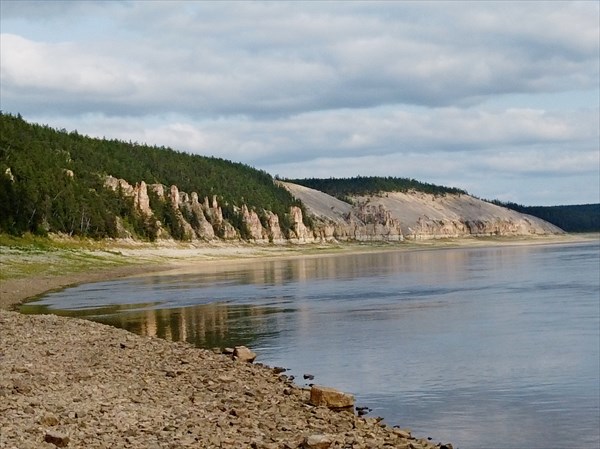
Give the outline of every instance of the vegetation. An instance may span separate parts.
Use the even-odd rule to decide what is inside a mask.
[[[538,217],[555,225],[567,232],[596,232],[600,231],[600,204],[567,205],[553,206],[525,206],[510,202],[503,202],[493,199],[492,203],[523,213]]]
[[[383,192],[399,192],[416,191],[428,193],[435,195],[458,194],[468,194],[464,190],[456,188],[440,186],[432,184],[420,182],[414,179],[391,177],[365,177],[359,176],[352,178],[336,178],[320,179],[316,178],[300,179],[292,179],[287,181],[294,183],[324,192],[343,201],[351,202],[348,197],[351,195],[371,195]]]
[[[257,211],[270,210],[278,215],[281,223],[289,223],[286,218],[290,205],[300,205],[285,189],[276,185],[270,175],[243,164],[216,158],[187,154],[167,148],[114,140],[92,138],[73,132],[25,122],[22,117],[0,112],[0,232],[18,235],[28,232],[38,235],[54,232],[96,238],[117,237],[120,225],[137,237],[151,240],[156,234],[155,221],[150,222],[137,213],[130,198],[104,187],[104,179],[109,175],[123,179],[133,185],[141,181],[151,184],[177,185],[181,191],[198,193],[200,198],[216,195],[226,214],[225,218],[238,223],[235,211],[244,204]],[[167,224],[167,228],[177,239],[182,236],[167,204],[159,210],[156,218]]]

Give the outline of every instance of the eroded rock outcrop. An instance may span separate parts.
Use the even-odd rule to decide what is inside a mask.
[[[259,217],[257,213],[253,210],[249,210],[247,206],[243,205],[240,212],[242,216],[242,221],[248,233],[252,239],[258,242],[267,241],[268,239],[268,235],[266,229],[264,229],[262,225]]]
[[[267,233],[269,241],[273,243],[281,243],[285,241],[280,225],[279,221],[279,217],[274,213],[270,211],[266,211],[267,221]]]
[[[314,242],[315,240],[314,234],[307,228],[303,221],[303,216],[302,209],[297,206],[291,206],[289,214],[292,225],[292,229],[293,235],[290,236],[290,240],[295,241],[302,243],[307,243]]]
[[[232,240],[240,237],[234,227],[223,218],[222,208],[219,206],[216,195],[214,195],[210,204],[208,199],[206,196],[203,205],[203,209],[207,218],[213,226],[216,235],[225,240]]]
[[[367,201],[360,202],[354,206],[339,200],[319,191],[295,184],[280,182],[282,186],[286,187],[294,196],[302,201],[310,214],[314,226],[312,231],[306,229],[305,225],[300,223],[302,219],[302,210],[297,207],[290,211],[291,219],[294,226],[295,237],[301,242],[318,241],[399,241],[404,240],[399,220],[392,216],[386,208],[371,204]]]
[[[335,240],[378,241],[399,241],[405,238],[418,240],[472,236],[505,236],[558,234],[563,233],[561,229],[543,220],[495,205],[464,194],[448,194],[440,196],[419,192],[386,192],[375,195],[350,197],[353,204],[344,202],[316,190],[290,183],[279,182],[285,187],[298,199],[302,201],[315,224],[314,234],[317,239],[323,241]]]
[[[197,192],[192,192],[188,202],[184,203],[184,207],[186,207],[192,217],[191,224],[198,238],[206,240],[213,240],[215,237],[214,229],[210,222],[206,219],[202,205],[199,201]]]

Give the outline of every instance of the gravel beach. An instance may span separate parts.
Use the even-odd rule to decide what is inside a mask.
[[[47,315],[24,315],[7,310],[32,296],[72,284],[97,281],[202,263],[225,263],[248,257],[278,256],[282,252],[231,247],[208,251],[168,249],[120,250],[121,257],[137,259],[136,264],[75,272],[45,273],[4,278],[0,284],[0,449],[14,449],[67,447],[78,448],[281,448],[371,448],[390,447],[411,449],[452,448],[452,444],[443,444],[412,437],[409,430],[388,427],[377,418],[357,416],[354,412],[332,410],[326,406],[311,405],[310,392],[292,383],[278,369],[234,360],[231,356],[150,337],[142,337],[123,330],[85,320]],[[2,267],[12,269],[16,257],[3,252]]]
[[[291,383],[277,369],[235,360],[230,356],[196,348],[184,343],[174,343],[155,338],[141,337],[122,330],[92,322],[49,315],[28,316],[0,310],[0,448],[18,449],[63,447],[86,448],[290,448],[370,448],[389,447],[418,449],[437,447],[429,440],[412,438],[408,431],[385,426],[375,418],[364,418],[347,411],[334,411],[325,406],[309,405],[309,392]]]

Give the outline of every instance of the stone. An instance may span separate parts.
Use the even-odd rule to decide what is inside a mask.
[[[292,449],[313,448],[378,448],[391,447],[409,449],[409,443],[424,449],[436,449],[435,445],[424,440],[404,439],[375,419],[366,420],[338,410],[308,405],[311,389],[295,386],[269,366],[236,362],[225,356],[181,342],[176,343],[153,337],[140,337],[102,324],[51,315],[26,315],[0,310],[0,396],[0,410],[1,447],[31,449],[45,447],[160,449],[175,448],[188,449],[200,447]],[[27,394],[17,394],[14,382],[24,381],[32,390]],[[54,353],[52,357],[43,356],[48,351]],[[351,403],[337,401],[337,406]],[[124,342],[127,349],[119,349]]]
[[[266,211],[267,219],[267,231],[269,239],[272,243],[280,243],[284,241],[284,237],[280,227],[279,218],[276,214],[270,211]]]
[[[395,434],[400,437],[405,439],[409,439],[411,438],[411,434],[410,430],[404,429],[395,428],[391,431]]]
[[[134,197],[134,204],[137,209],[144,215],[149,217],[153,215],[153,211],[150,207],[150,204],[146,182],[142,181],[136,184],[133,191]]]
[[[65,434],[60,432],[52,431],[48,431],[44,437],[44,441],[53,444],[58,447],[65,447],[69,444],[70,438]]]
[[[244,346],[235,346],[233,353],[233,358],[240,361],[252,363],[256,358],[257,354],[252,351],[248,348]]]
[[[325,406],[329,408],[339,409],[353,407],[354,405],[354,396],[350,394],[342,392],[333,388],[321,386],[313,385],[310,391],[310,404],[317,406]]]
[[[330,447],[333,443],[333,439],[327,435],[319,434],[314,434],[305,438],[303,445],[303,449],[326,449]]]
[[[40,420],[40,424],[44,425],[45,426],[54,426],[58,425],[59,421],[57,417],[54,414],[50,413],[46,413]]]

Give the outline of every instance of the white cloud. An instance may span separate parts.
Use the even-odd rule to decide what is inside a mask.
[[[476,194],[492,176],[510,183],[507,177],[548,176],[586,172],[589,186],[596,174],[593,155],[599,148],[600,45],[599,4],[594,2],[347,2],[153,2],[2,2],[0,54],[2,109],[58,126],[96,135],[169,146],[186,151],[223,157],[274,170],[331,176],[381,174],[468,183]],[[476,169],[489,175],[482,179],[465,172]]]

